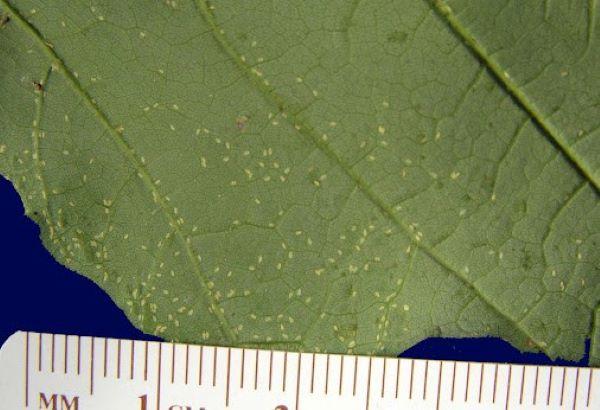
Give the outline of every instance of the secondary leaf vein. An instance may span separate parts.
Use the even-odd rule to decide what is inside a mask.
[[[82,99],[87,107],[93,112],[100,123],[105,127],[119,151],[131,164],[137,172],[138,176],[150,193],[153,199],[159,206],[167,221],[176,233],[194,271],[199,278],[204,291],[210,302],[208,310],[214,315],[218,322],[220,330],[229,344],[237,342],[237,337],[227,319],[218,306],[218,302],[213,296],[208,285],[208,280],[200,268],[199,262],[177,219],[170,209],[166,201],[157,189],[149,172],[141,161],[137,158],[129,144],[111,123],[107,114],[102,111],[98,105],[92,98],[55,50],[50,47],[40,31],[24,18],[18,9],[6,0],[0,0],[0,4],[4,7],[27,33],[33,37],[45,54],[52,62],[54,69],[60,71],[74,90]]]
[[[481,63],[485,65],[509,95],[513,98],[520,108],[527,113],[543,132],[541,133],[552,142],[565,156],[578,171],[594,186],[596,190],[600,190],[600,179],[588,163],[581,158],[578,153],[568,142],[561,131],[544,117],[543,112],[532,99],[528,96],[502,67],[499,63],[492,58],[484,46],[476,40],[472,33],[461,23],[452,10],[443,0],[424,0],[431,6],[442,21],[448,26],[451,31],[473,54]]]
[[[512,324],[515,329],[528,338],[542,351],[548,353],[545,343],[537,340],[524,328],[489,299],[486,295],[455,268],[442,258],[436,251],[414,235],[408,225],[397,216],[393,211],[368,185],[361,176],[343,161],[338,154],[329,147],[308,124],[302,124],[295,116],[288,113],[285,118],[299,134],[311,142],[331,160],[338,165],[361,191],[369,201],[373,203],[384,216],[401,228],[414,244],[435,261],[444,269],[450,272],[466,286],[479,296],[492,310]],[[210,27],[216,42],[236,65],[257,88],[266,101],[283,111],[288,107],[284,99],[278,94],[272,86],[267,84],[264,79],[255,75],[252,70],[242,58],[240,54],[230,43],[226,37],[224,31],[218,24],[208,3],[204,0],[194,0],[198,10],[206,23]]]

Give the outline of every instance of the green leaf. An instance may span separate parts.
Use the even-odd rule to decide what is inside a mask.
[[[579,359],[591,338],[591,362],[599,364],[600,235],[600,79],[599,19],[595,2],[503,1],[251,1],[76,1],[0,0],[6,18],[0,30],[0,173],[11,179],[21,194],[28,215],[41,225],[43,242],[60,262],[93,280],[104,288],[139,328],[167,339],[238,346],[264,346],[307,351],[395,354],[430,336],[500,336],[522,350],[539,350],[554,358]]]

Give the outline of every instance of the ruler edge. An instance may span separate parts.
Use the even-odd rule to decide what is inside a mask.
[[[216,349],[246,350],[268,352],[297,355],[312,355],[344,357],[349,357],[367,360],[371,359],[376,360],[393,360],[423,362],[452,363],[456,364],[461,363],[475,365],[508,365],[539,368],[562,368],[586,370],[590,370],[594,372],[600,371],[600,366],[594,366],[538,364],[513,362],[473,361],[449,359],[420,358],[376,355],[371,356],[364,354],[337,353],[302,351],[294,351],[275,349],[268,349],[252,347],[244,347],[177,342],[175,341],[158,341],[124,338],[100,336],[56,333],[19,330],[10,335],[0,347],[0,364],[2,361],[3,353],[11,343],[17,342],[22,345],[28,336],[50,336],[60,337],[102,340],[118,342],[119,341],[165,345],[170,346],[187,346],[208,349],[218,348]]]
[[[212,349],[220,349],[230,352],[248,350],[269,353],[278,353],[297,356],[299,364],[304,356],[319,356],[328,360],[331,356],[338,357],[342,360],[346,357],[369,362],[369,374],[371,369],[371,363],[374,359],[384,362],[389,359],[401,362],[409,362],[413,367],[415,362],[427,363],[427,367],[431,363],[438,363],[440,375],[444,364],[452,364],[455,369],[457,364],[486,366],[508,367],[511,371],[514,365],[525,369],[530,368],[544,368],[548,369],[561,368],[565,371],[576,371],[578,375],[580,370],[589,371],[590,384],[592,379],[597,380],[599,367],[566,366],[562,365],[541,365],[505,362],[481,362],[439,359],[429,359],[386,356],[376,356],[315,352],[303,352],[268,349],[222,346],[193,344],[177,342],[161,341],[149,341],[133,339],[97,336],[84,336],[67,334],[27,331],[17,331],[7,338],[0,348],[0,369],[8,350],[10,352],[10,346],[14,344],[18,351],[23,353],[25,357],[29,357],[29,367],[31,367],[31,351],[27,352],[27,349],[31,349],[30,345],[33,338],[40,337],[58,337],[67,341],[74,338],[93,340],[99,340],[108,343],[131,342],[132,344],[139,343],[145,343],[149,345],[162,346],[181,347],[185,346]],[[26,383],[24,382],[23,391],[27,400],[29,394]],[[28,368],[19,375],[28,380]],[[370,380],[367,387],[367,402],[371,385]],[[577,383],[575,387],[574,398],[577,394]],[[439,400],[439,390],[437,399]],[[510,385],[510,376],[508,381]]]

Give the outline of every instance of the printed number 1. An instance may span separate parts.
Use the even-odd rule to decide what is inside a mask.
[[[147,410],[147,395],[144,395],[139,397],[140,401],[140,410]]]

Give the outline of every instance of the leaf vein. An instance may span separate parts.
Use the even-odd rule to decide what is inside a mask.
[[[125,159],[129,161],[161,210],[170,226],[174,229],[178,237],[194,271],[199,278],[204,291],[210,302],[208,309],[216,318],[223,335],[227,342],[236,343],[237,337],[227,319],[218,307],[218,302],[214,297],[208,285],[208,279],[201,270],[198,259],[193,250],[177,219],[170,209],[166,201],[158,191],[148,170],[136,156],[133,150],[123,137],[111,123],[107,114],[103,112],[87,91],[83,87],[77,78],[54,49],[50,47],[40,31],[24,18],[20,11],[6,0],[0,0],[0,2],[25,31],[38,43],[44,53],[51,61],[54,68],[61,72],[67,81],[89,109],[94,113],[97,119],[107,130],[112,140]]]
[[[438,17],[447,25],[449,29],[461,42],[465,47],[469,49],[474,57],[484,65],[503,88],[514,100],[521,109],[526,112],[540,129],[542,133],[596,189],[600,191],[600,179],[595,173],[591,166],[584,161],[558,128],[545,118],[543,112],[519,86],[501,66],[498,62],[494,60],[484,46],[477,41],[467,28],[463,26],[450,7],[442,0],[424,0],[432,7]]]
[[[516,330],[533,341],[536,346],[545,353],[549,353],[543,343],[538,342],[529,332],[489,299],[486,295],[455,268],[442,258],[436,251],[421,240],[413,235],[409,227],[393,211],[368,185],[358,174],[341,159],[339,155],[326,144],[311,127],[298,121],[295,115],[288,113],[285,118],[298,133],[312,143],[343,170],[371,203],[376,206],[380,213],[392,222],[404,230],[405,234],[410,238],[414,245],[420,248],[445,270],[451,273],[467,287],[479,296],[492,310],[512,324]],[[196,6],[205,22],[211,29],[216,42],[235,64],[257,88],[267,102],[277,107],[280,111],[284,111],[288,106],[282,97],[276,93],[275,89],[262,78],[255,75],[252,70],[241,57],[240,53],[232,46],[226,37],[224,31],[218,24],[208,3],[204,0],[194,0]]]

